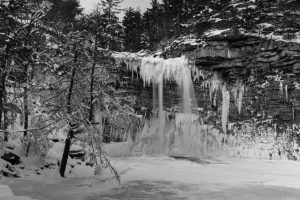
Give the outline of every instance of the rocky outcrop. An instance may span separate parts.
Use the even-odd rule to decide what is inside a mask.
[[[230,32],[225,31],[220,35],[207,38],[203,42],[184,43],[173,45],[160,56],[167,58],[185,55],[197,69],[200,74],[193,74],[195,95],[200,112],[198,113],[205,124],[210,124],[221,130],[222,95],[220,90],[214,92],[215,103],[212,101],[211,92],[208,83],[216,73],[219,80],[230,92],[230,106],[228,134],[224,142],[233,143],[239,140],[239,144],[230,146],[240,146],[231,151],[236,155],[247,157],[250,149],[257,157],[276,159],[284,158],[293,159],[299,154],[300,100],[300,82],[299,78],[300,68],[300,44],[291,42],[279,41],[251,36],[232,36]],[[138,98],[135,107],[138,112],[142,106],[152,108],[152,85],[143,87],[143,82],[135,72],[126,71],[125,66],[122,74],[123,82],[120,86],[129,94],[134,94]],[[168,81],[164,86],[164,106],[166,110],[176,106],[180,105],[182,96],[176,84]],[[245,87],[241,111],[239,113],[234,92],[240,83]]]

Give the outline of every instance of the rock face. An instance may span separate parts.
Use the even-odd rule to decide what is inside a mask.
[[[187,57],[196,70],[192,70],[195,95],[198,107],[199,120],[205,124],[214,125],[224,136],[224,144],[229,142],[232,146],[237,146],[231,152],[237,156],[248,156],[250,151],[257,157],[276,159],[285,158],[293,160],[298,156],[300,140],[300,50],[300,22],[299,1],[237,1],[231,1],[230,5],[217,12],[212,12],[205,17],[201,15],[192,20],[196,26],[203,27],[194,37],[184,36],[173,41],[164,49],[160,56],[166,58],[179,57],[183,55]],[[143,87],[143,82],[135,72],[126,71],[124,64],[121,77],[122,83],[120,87],[126,93],[138,97],[135,105],[137,112],[142,107],[152,108],[152,85]],[[169,82],[164,84],[164,108],[168,110],[173,107],[181,105],[182,95],[176,84]],[[227,131],[222,128],[221,118],[222,108],[222,91],[221,86],[226,88],[230,95],[230,103]]]
[[[222,94],[220,89],[213,92],[213,100],[210,85],[214,76],[218,76],[218,81],[225,85],[230,93],[230,107],[228,129],[226,142],[240,141],[239,147],[232,151],[237,155],[248,157],[246,151],[252,150],[256,152],[256,157],[275,159],[285,158],[294,160],[299,153],[300,135],[300,82],[299,78],[300,68],[300,44],[296,43],[266,39],[250,36],[238,35],[234,36],[230,32],[207,38],[204,42],[193,44],[177,44],[166,51],[161,55],[166,58],[184,55],[192,62],[201,74],[193,74],[195,94],[198,105],[201,109],[200,116],[204,123],[213,125],[221,131]],[[141,79],[134,73],[124,70],[122,87],[129,94],[134,94],[137,98],[136,109],[140,111],[140,107],[152,107],[152,86],[144,87]],[[164,105],[166,109],[180,105],[181,99],[181,94],[176,84],[171,82],[164,85]],[[239,90],[239,85],[243,85],[244,89],[240,113],[237,104],[236,90]],[[260,149],[264,155],[259,155]]]
[[[82,150],[74,150],[69,152],[69,156],[73,159],[79,159],[83,161],[85,156],[85,152]]]

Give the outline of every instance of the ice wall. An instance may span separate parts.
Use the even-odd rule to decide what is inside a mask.
[[[181,90],[182,92],[182,97],[183,105],[182,107],[183,113],[192,113],[196,101],[193,101],[195,98],[192,79],[191,72],[193,65],[190,65],[188,61],[185,57],[174,58],[166,59],[150,57],[146,57],[138,59],[124,59],[128,69],[133,72],[137,72],[143,80],[144,86],[152,84],[153,88],[153,97],[156,99],[153,99],[154,104],[153,108],[156,108],[156,102],[158,102],[158,111],[160,115],[163,110],[163,83],[166,82],[175,81]]]
[[[231,98],[230,91],[232,91],[235,104],[239,112],[241,112],[243,95],[244,95],[244,86],[238,82],[234,88],[226,86],[221,77],[216,72],[207,77],[207,74],[199,70],[184,57],[166,59],[150,57],[134,58],[127,57],[121,61],[127,64],[127,69],[132,71],[132,74],[137,73],[142,78],[144,86],[148,85],[152,85],[153,89],[153,109],[154,117],[150,120],[146,120],[143,130],[138,134],[136,144],[135,150],[150,154],[184,155],[185,156],[215,156],[224,153],[224,144],[228,127],[228,119],[230,107],[230,100]],[[220,107],[219,111],[221,116],[222,131],[211,125],[204,124],[202,120],[194,108],[197,108],[192,78],[192,74],[194,79],[203,80],[203,87],[209,87],[211,103],[216,107]],[[163,107],[164,93],[164,84],[170,82],[176,82],[182,93],[182,108],[181,113],[167,113]],[[168,118],[170,114],[174,115],[172,119]],[[218,96],[221,97],[222,102],[219,102]]]

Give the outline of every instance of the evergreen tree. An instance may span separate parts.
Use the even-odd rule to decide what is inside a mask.
[[[76,17],[77,16],[81,14],[82,14],[82,8],[80,8],[80,4],[79,0],[49,0],[52,4],[52,5],[51,9],[47,12],[47,18],[49,21],[57,23],[58,22],[65,22],[63,23],[70,22],[74,22]]]
[[[92,23],[91,26],[97,26],[96,31],[99,38],[98,42],[99,41],[102,48],[104,48],[112,50],[121,50],[122,48],[121,41],[122,41],[121,37],[122,33],[122,27],[119,22],[119,18],[117,16],[122,10],[119,5],[122,1],[120,0],[101,0],[98,6],[93,12],[91,15],[86,18],[86,19]],[[87,19],[90,18],[91,20]]]
[[[143,39],[144,46],[150,49],[154,49],[157,46],[161,40],[166,38],[166,29],[163,11],[163,9],[160,3],[156,0],[152,0],[151,4],[151,8],[146,10],[143,15],[142,19],[143,29],[144,34]]]
[[[125,51],[136,52],[142,49],[142,31],[141,14],[139,10],[136,10],[136,11],[132,8],[128,8],[125,13],[124,20],[123,18],[124,36],[124,41],[123,39],[124,45],[124,49]]]

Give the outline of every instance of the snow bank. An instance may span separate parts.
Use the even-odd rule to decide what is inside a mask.
[[[133,144],[131,140],[124,142],[120,142],[105,144],[104,146],[105,150],[111,158],[112,157],[127,157],[132,155],[132,152]]]
[[[31,198],[26,196],[15,196],[9,187],[10,186],[5,185],[1,185],[0,183],[0,200],[35,200]]]

